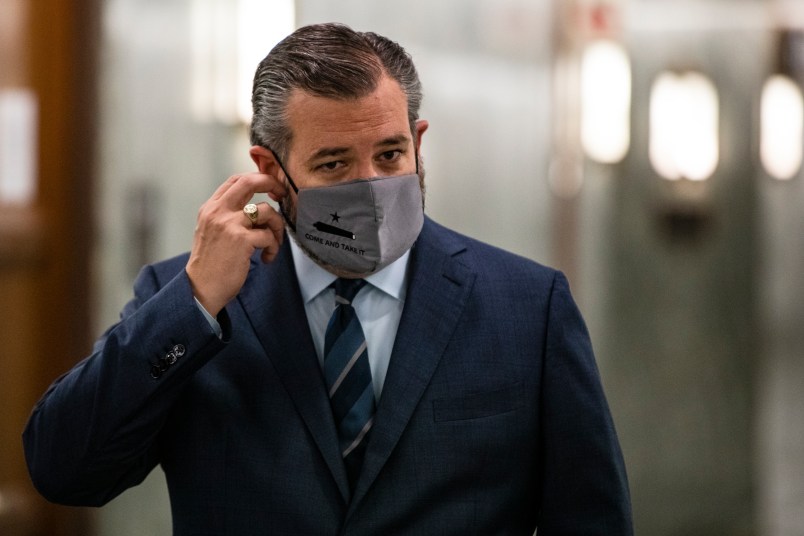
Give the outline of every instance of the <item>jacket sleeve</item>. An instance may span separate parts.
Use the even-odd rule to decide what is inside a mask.
[[[538,536],[578,535],[632,536],[631,507],[624,462],[612,420],[602,387],[587,329],[579,311],[571,296],[566,278],[560,272],[555,278],[550,301],[542,385],[541,418],[541,499]]]
[[[124,307],[120,322],[113,326],[95,343],[92,354],[54,382],[35,406],[23,433],[25,456],[34,485],[43,496],[53,502],[71,505],[96,506],[104,504],[126,489],[141,482],[158,462],[158,436],[182,387],[195,372],[226,346],[225,341],[218,338],[193,299],[189,281],[184,270],[161,286],[153,267],[145,267],[134,286],[134,298]],[[225,311],[218,317],[224,328],[224,339],[230,331]]]

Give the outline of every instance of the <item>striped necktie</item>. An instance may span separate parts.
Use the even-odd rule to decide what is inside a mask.
[[[338,433],[341,453],[343,457],[351,486],[353,490],[362,465],[368,434],[372,426],[375,407],[375,401],[369,362],[364,333],[351,302],[367,281],[360,279],[350,279],[338,278],[333,285],[335,289],[336,308],[329,322],[325,337],[324,373]]]

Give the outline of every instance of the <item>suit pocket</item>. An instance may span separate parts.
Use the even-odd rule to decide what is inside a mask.
[[[502,388],[455,398],[443,398],[433,400],[433,412],[435,421],[440,422],[466,420],[488,417],[513,411],[523,406],[525,402],[522,384],[518,383]]]

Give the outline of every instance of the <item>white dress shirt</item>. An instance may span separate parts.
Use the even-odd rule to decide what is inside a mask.
[[[375,397],[379,401],[386,375],[404,304],[408,279],[407,275],[410,249],[402,257],[380,271],[364,278],[369,284],[364,286],[354,299],[352,303],[365,335]],[[293,260],[312,337],[319,361],[323,366],[326,327],[335,308],[335,291],[330,286],[338,277],[319,266],[302,251],[294,241],[290,239]]]

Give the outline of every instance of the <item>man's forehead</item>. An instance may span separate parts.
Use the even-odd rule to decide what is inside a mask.
[[[353,98],[336,98],[317,96],[300,89],[294,90],[288,102],[287,119],[292,135],[292,148],[303,151],[301,157],[307,158],[321,151],[341,151],[354,145],[389,145],[403,143],[411,139],[407,110],[407,101],[403,91],[395,81],[381,80],[374,92],[363,97]]]
[[[373,104],[397,108],[402,104],[407,109],[407,97],[398,82],[389,76],[383,75],[378,81],[372,90],[362,95],[350,96],[323,95],[312,92],[300,87],[295,87],[290,91],[287,103],[287,112],[291,113],[300,106],[304,107],[315,106],[320,108],[345,109],[368,106]]]

